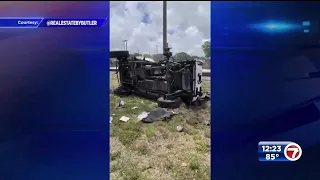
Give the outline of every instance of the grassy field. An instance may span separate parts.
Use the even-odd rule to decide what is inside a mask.
[[[210,180],[210,126],[207,125],[210,121],[210,103],[208,102],[206,106],[197,110],[193,110],[182,107],[176,110],[177,114],[169,122],[159,121],[150,124],[146,124],[137,120],[137,116],[144,111],[149,111],[157,107],[158,103],[132,96],[120,98],[126,103],[123,107],[117,108],[120,97],[110,94],[110,113],[113,118],[111,125],[110,174],[110,180]],[[110,72],[111,80],[110,89],[114,88],[119,85],[114,72]],[[210,92],[210,81],[206,81],[204,87],[205,91]],[[131,118],[128,122],[119,121],[120,116],[126,116]],[[184,128],[182,132],[178,132],[175,127],[181,124]],[[139,107],[136,109],[131,109],[134,107]]]

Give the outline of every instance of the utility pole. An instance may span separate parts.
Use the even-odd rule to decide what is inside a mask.
[[[167,1],[163,1],[163,52],[165,55],[166,51],[167,46],[168,48],[167,44],[168,46],[167,41]]]
[[[158,54],[158,45],[155,45],[156,49],[156,54]]]
[[[171,57],[171,53],[168,45],[167,38],[167,1],[163,1],[163,54],[165,58],[166,62],[166,74],[165,76],[167,84],[167,94],[171,94],[171,89],[170,85],[171,83],[171,79],[169,71],[169,58]]]
[[[123,40],[124,45],[125,49],[126,52],[127,50],[127,41],[129,40]]]

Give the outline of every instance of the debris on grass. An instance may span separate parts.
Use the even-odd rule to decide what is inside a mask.
[[[118,120],[125,122],[126,122],[131,118],[124,116],[123,116]]]
[[[138,109],[138,107],[133,107],[130,109],[135,110],[133,109]]]
[[[112,123],[113,118],[114,117],[110,116],[110,123]]]
[[[163,108],[157,108],[153,110],[148,114],[149,115],[145,118],[141,120],[146,123],[151,123],[155,121],[163,120],[167,120],[171,118],[174,114],[172,110],[170,110]]]
[[[149,112],[143,112],[139,115],[137,116],[139,117],[137,117],[139,121],[143,120],[143,119],[147,118],[147,117],[149,114]]]
[[[187,163],[183,162],[181,164],[182,167],[187,167],[188,166]]]
[[[119,107],[121,107],[125,105],[125,101],[121,100],[120,99],[118,106]]]
[[[182,132],[183,130],[183,126],[179,125],[176,127],[176,129],[178,132]]]
[[[201,108],[197,108],[185,106],[173,110],[176,112],[168,122],[160,121],[149,124],[139,122],[138,118],[140,114],[148,114],[158,107],[156,102],[133,96],[119,96],[112,94],[110,96],[110,116],[113,117],[113,121],[110,125],[110,180],[148,180],[163,179],[167,180],[171,179],[184,180],[210,180],[210,149],[211,145],[210,140],[210,126],[205,126],[210,120],[210,104],[206,105]],[[118,81],[112,72],[111,87],[118,86]],[[121,116],[125,116],[131,118],[126,122],[118,121]],[[178,132],[176,128],[180,124],[183,128],[182,132]],[[118,107],[120,99],[125,102],[124,106]],[[210,89],[210,83],[205,82],[206,91]],[[170,108],[165,110],[171,111]]]

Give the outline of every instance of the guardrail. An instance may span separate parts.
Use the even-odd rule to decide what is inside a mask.
[[[211,72],[211,70],[209,69],[202,69],[202,75],[205,76],[210,76]],[[110,67],[110,71],[116,71],[116,67]]]

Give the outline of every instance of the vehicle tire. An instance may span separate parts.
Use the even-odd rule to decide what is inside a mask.
[[[122,96],[127,96],[131,95],[132,91],[129,87],[119,86],[121,87],[116,88],[113,92],[115,95]]]
[[[157,99],[158,105],[158,106],[162,108],[166,108],[175,109],[180,107],[182,103],[182,100],[180,98],[176,98],[172,100],[166,99],[163,98],[165,97],[161,97]]]
[[[129,51],[110,51],[110,55],[109,53],[110,58],[126,57],[129,57]]]

